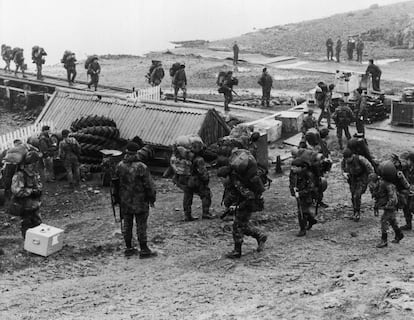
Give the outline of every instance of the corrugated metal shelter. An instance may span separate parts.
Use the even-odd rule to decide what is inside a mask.
[[[198,134],[207,145],[214,143],[221,137],[228,135],[230,130],[226,123],[219,115],[215,109],[201,110],[201,109],[160,106],[141,103],[133,103],[119,97],[109,95],[101,96],[88,92],[82,93],[57,89],[35,122],[46,121],[52,121],[58,130],[70,128],[72,122],[81,117],[91,115],[106,116],[113,119],[120,131],[121,138],[130,139],[138,135],[147,144],[161,148],[169,149],[179,135]]]

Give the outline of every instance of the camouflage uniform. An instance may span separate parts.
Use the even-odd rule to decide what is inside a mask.
[[[347,106],[343,105],[338,107],[337,108],[332,116],[332,118],[335,122],[337,129],[337,133],[338,143],[341,150],[343,148],[342,141],[342,132],[343,130],[348,141],[352,138],[351,137],[349,130],[349,124],[353,121],[354,117],[352,110]]]
[[[385,247],[387,244],[387,232],[390,224],[395,233],[395,239],[393,242],[397,243],[404,237],[398,225],[396,218],[396,213],[398,209],[398,199],[396,186],[393,184],[380,179],[377,184],[377,188],[373,192],[373,196],[376,201],[376,207],[384,210],[383,214],[381,218],[381,243],[376,247]]]
[[[352,197],[352,201],[354,213],[351,219],[359,220],[360,216],[361,197],[365,192],[367,188],[368,184],[368,176],[373,173],[374,173],[374,169],[370,162],[364,157],[359,155],[353,154],[352,157],[353,157],[352,162],[349,163],[344,160],[342,162],[342,170],[348,174],[348,181]]]
[[[119,179],[120,210],[124,221],[123,230],[122,229],[127,249],[132,248],[132,239],[133,221],[135,217],[137,232],[137,237],[140,245],[147,243],[147,221],[149,214],[149,205],[154,203],[156,199],[156,192],[153,180],[146,165],[141,162],[137,161],[135,154],[127,154],[123,160],[116,166],[115,174]]]
[[[200,156],[196,156],[192,162],[192,172],[190,176],[180,175],[175,175],[174,181],[178,187],[184,191],[183,206],[184,211],[186,220],[189,221],[193,220],[191,209],[194,194],[198,194],[202,202],[202,216],[205,218],[209,218],[211,217],[209,212],[211,204],[211,191],[208,185],[209,183],[209,175],[204,159]]]
[[[53,154],[55,150],[55,145],[54,147],[53,142],[49,134],[49,133],[44,131],[40,134],[39,139],[39,149],[42,155],[42,160],[44,168],[44,177],[47,183],[48,182],[54,180],[53,158]]]
[[[186,99],[186,93],[187,79],[185,71],[185,66],[181,65],[180,69],[176,71],[175,75],[174,75],[172,83],[174,87],[174,99],[176,103],[179,89],[181,89],[183,93],[183,100],[185,103]]]
[[[40,201],[42,188],[42,184],[38,172],[30,172],[30,173],[23,169],[24,170],[18,170],[14,175],[12,181],[11,190],[13,195],[11,201],[17,203],[22,207],[21,216],[21,230],[23,238],[25,238],[27,229],[35,227],[41,224],[42,222],[39,212],[41,202]]]
[[[269,107],[270,103],[271,90],[272,88],[273,80],[272,78],[265,68],[258,82],[258,83],[262,88],[262,92],[261,105],[264,106]]]
[[[310,229],[310,228],[316,221],[311,212],[314,200],[317,196],[316,188],[315,183],[315,178],[313,174],[310,170],[306,170],[299,173],[295,173],[291,170],[289,177],[289,188],[292,196],[295,196],[295,189],[296,187],[299,196],[298,203],[298,219],[300,230],[298,236],[306,235],[306,228]]]
[[[314,128],[318,129],[318,125],[317,121],[313,115],[312,114],[308,114],[303,120],[302,125],[302,133],[305,134],[309,129]]]
[[[100,71],[101,73],[101,68],[99,63],[96,58],[90,64],[87,72],[90,76],[91,79],[88,85],[89,90],[92,87],[90,86],[94,86],[96,92],[98,86]]]
[[[60,142],[59,147],[59,156],[62,161],[66,171],[68,180],[70,186],[79,185],[80,179],[80,163],[79,165],[80,146],[76,139],[72,137],[66,137]]]
[[[223,203],[229,205],[236,206],[234,222],[233,223],[233,234],[234,246],[235,248],[233,252],[227,255],[231,258],[240,257],[241,253],[241,248],[243,241],[244,235],[250,236],[256,239],[258,244],[258,251],[262,251],[264,243],[267,239],[267,237],[262,231],[251,224],[250,221],[253,212],[263,210],[263,205],[262,192],[255,190],[251,183],[242,180],[239,176],[234,173],[231,173],[226,183],[227,193]]]

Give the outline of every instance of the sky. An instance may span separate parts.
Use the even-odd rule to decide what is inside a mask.
[[[5,43],[13,47],[23,47],[29,68],[31,47],[37,45],[44,47],[47,53],[46,64],[58,63],[64,51],[68,49],[76,53],[78,60],[84,59],[91,54],[125,54],[142,55],[150,51],[163,50],[174,46],[168,42],[199,39],[214,40],[233,37],[262,28],[325,17],[333,14],[368,8],[372,4],[384,5],[401,2],[401,0],[227,0],[50,0],[0,0],[0,43]]]

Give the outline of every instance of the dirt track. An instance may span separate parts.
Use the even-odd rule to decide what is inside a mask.
[[[123,242],[112,216],[106,190],[90,183],[75,194],[68,194],[59,183],[48,184],[43,213],[44,222],[65,229],[65,246],[62,251],[45,259],[23,251],[17,222],[1,214],[1,245],[6,249],[0,264],[3,272],[0,276],[0,319],[412,319],[414,307],[413,236],[409,231],[399,245],[390,244],[386,249],[376,249],[375,245],[379,238],[379,218],[373,217],[370,197],[366,194],[363,199],[364,212],[359,224],[345,218],[351,209],[348,190],[339,173],[338,153],[334,153],[335,164],[329,176],[329,187],[325,199],[331,206],[320,213],[320,221],[305,238],[296,238],[295,203],[287,189],[287,166],[283,176],[272,176],[273,184],[266,194],[266,210],[255,215],[255,222],[269,234],[267,249],[262,253],[255,252],[256,244],[254,239],[246,238],[242,260],[238,261],[224,259],[223,254],[231,249],[231,223],[218,220],[182,223],[181,192],[168,180],[157,178],[158,200],[151,213],[149,232],[152,247],[159,251],[159,256],[153,260],[127,259],[123,257]],[[386,133],[375,132],[374,140],[369,141],[374,153],[382,157],[392,151],[399,152],[405,148],[403,139],[393,139],[394,146],[382,141]],[[213,213],[220,214],[221,185],[212,171]],[[200,202],[197,198],[194,204],[195,215],[201,215]]]

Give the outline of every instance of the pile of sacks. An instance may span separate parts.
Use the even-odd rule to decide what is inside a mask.
[[[192,161],[197,153],[201,152],[205,147],[205,146],[200,136],[192,134],[192,135],[178,136],[173,146],[173,151],[172,155],[170,159],[170,164],[174,171],[178,175],[183,175],[190,176],[192,172]]]

